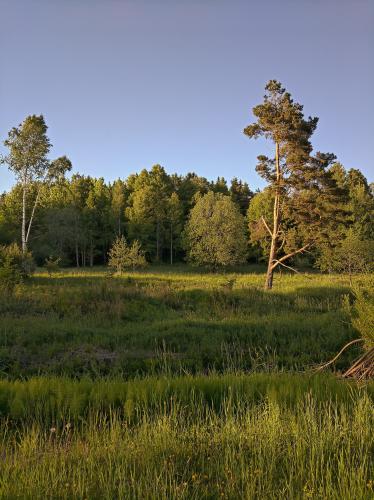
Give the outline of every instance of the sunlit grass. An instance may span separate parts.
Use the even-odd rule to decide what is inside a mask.
[[[326,377],[258,375],[231,375],[194,378],[154,379],[126,383],[118,381],[74,382],[43,379],[2,385],[0,391],[2,399],[10,401],[17,395],[23,397],[25,414],[17,417],[10,405],[7,416],[2,418],[0,485],[0,498],[71,498],[186,499],[241,498],[246,499],[271,498],[371,499],[373,494],[373,392]]]
[[[361,386],[330,374],[317,375],[309,369],[333,356],[345,342],[357,336],[342,300],[350,292],[349,281],[345,276],[316,274],[276,275],[274,291],[264,293],[262,267],[254,266],[215,275],[184,266],[162,266],[110,278],[105,269],[65,270],[51,277],[42,269],[29,281],[15,289],[14,294],[0,296],[0,498],[133,499],[324,499],[373,500],[374,383]],[[347,352],[335,366],[343,369],[357,354],[357,349]],[[359,286],[369,286],[367,276],[356,276]]]
[[[263,275],[257,265],[234,273],[203,273],[185,266],[161,266],[144,271],[108,278],[105,269],[81,270],[64,270],[50,279],[44,270],[38,271],[33,279],[16,289],[13,296],[1,296],[0,301],[0,371],[7,376],[29,375],[42,373],[76,375],[121,375],[128,376],[162,372],[166,368],[176,373],[234,369],[304,369],[328,360],[348,341],[355,338],[356,334],[342,305],[343,296],[351,292],[346,276],[313,274],[297,275],[284,274],[276,276],[274,291],[263,292]],[[337,368],[344,368],[357,354],[357,349],[351,349],[339,361]],[[367,276],[357,276],[357,282],[365,283]]]

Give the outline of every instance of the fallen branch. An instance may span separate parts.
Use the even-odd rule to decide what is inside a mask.
[[[346,378],[349,377],[353,377],[359,380],[362,380],[366,378],[374,378],[374,348],[372,348],[358,359],[342,376]]]
[[[320,366],[316,368],[316,371],[321,371],[329,366],[334,363],[347,348],[356,343],[361,342],[365,339],[356,339],[351,341],[343,347],[335,357],[331,360],[325,364]]]

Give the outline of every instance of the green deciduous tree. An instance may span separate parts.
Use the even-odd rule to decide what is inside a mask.
[[[245,234],[245,225],[244,218],[240,213],[239,209],[228,196],[218,193],[208,192],[207,194],[199,198],[195,206],[191,211],[190,216],[185,229],[185,245],[189,261],[196,265],[204,265],[215,269],[221,266],[228,266],[242,263],[246,261],[247,246]]]
[[[9,168],[15,175],[22,188],[22,216],[21,229],[22,251],[26,252],[36,208],[38,204],[43,183],[47,183],[64,176],[65,172],[71,169],[71,163],[66,157],[62,157],[54,161],[50,162],[47,157],[51,146],[50,142],[47,136],[47,126],[42,115],[38,116],[30,115],[17,127],[12,128],[8,134],[8,138],[4,141],[4,145],[9,149],[9,154],[2,158],[2,162],[8,164]],[[36,195],[31,205],[31,209],[28,214],[27,199],[27,195],[30,188],[33,183],[37,183]]]
[[[4,141],[4,145],[9,149],[9,154],[3,158],[3,162],[7,163],[9,168],[15,175],[22,188],[22,228],[21,232],[22,244],[22,249],[25,253],[27,249],[27,243],[32,221],[31,218],[27,228],[27,192],[31,183],[43,179],[48,171],[49,163],[47,157],[50,147],[50,143],[47,134],[47,128],[43,116],[32,115],[27,117],[19,127],[12,128],[8,134],[8,138]]]
[[[273,210],[274,200],[270,189],[266,188],[266,189],[255,194],[251,200],[248,208],[247,215],[249,233],[249,237],[252,253],[258,259],[268,259],[271,239],[271,236],[268,231],[264,222],[271,220]]]
[[[349,276],[351,287],[352,285],[352,275],[356,273],[369,272],[372,268],[373,264],[374,246],[374,241],[370,240],[361,240],[359,234],[355,233],[354,229],[350,228],[344,238],[335,247],[323,246],[319,257],[316,264],[324,271],[332,272],[347,273]]]

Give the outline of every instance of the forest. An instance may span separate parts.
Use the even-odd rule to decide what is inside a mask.
[[[311,124],[305,120],[299,107],[276,81],[268,83],[264,104],[257,106],[258,122],[246,128],[243,132],[251,137],[262,134],[271,134],[276,145],[277,160],[259,155],[256,170],[269,184],[262,190],[252,191],[246,182],[234,177],[229,183],[220,176],[213,182],[192,172],[186,175],[168,174],[162,166],[158,165],[110,183],[74,172],[72,164],[66,156],[50,161],[47,156],[51,146],[47,134],[47,126],[43,116],[28,116],[22,124],[10,131],[5,143],[10,153],[1,159],[16,175],[18,181],[10,191],[2,194],[0,200],[0,244],[8,245],[14,242],[30,250],[36,263],[41,266],[50,258],[58,259],[62,266],[88,267],[107,264],[109,251],[116,238],[123,236],[129,242],[137,240],[148,262],[171,263],[187,261],[198,266],[219,267],[254,262],[272,261],[274,266],[285,266],[289,258],[324,271],[362,271],[372,258],[374,233],[374,187],[357,168],[345,169],[332,153],[318,153],[312,157],[309,139],[316,126],[317,118]],[[290,110],[295,114],[299,129],[309,127],[307,134],[301,129],[298,139],[284,140],[280,154],[276,134],[289,134],[293,125],[285,123],[279,132],[273,123],[266,124],[266,108],[271,100],[277,100],[280,119]],[[26,145],[30,150],[20,159],[20,152]]]

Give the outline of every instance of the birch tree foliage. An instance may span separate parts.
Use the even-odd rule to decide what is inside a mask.
[[[1,158],[1,162],[7,164],[10,171],[14,173],[17,181],[22,187],[22,217],[21,228],[22,250],[26,254],[27,244],[29,239],[36,208],[40,200],[40,194],[43,183],[61,179],[72,166],[70,160],[65,156],[50,162],[47,157],[50,150],[51,144],[47,135],[47,127],[43,115],[30,115],[17,127],[13,127],[8,134],[8,138],[3,142],[9,151],[8,155]],[[32,201],[28,200],[27,194],[33,184],[37,184],[36,195]]]
[[[247,243],[245,233],[245,219],[241,214],[238,207],[229,197],[219,193],[210,192],[199,198],[195,206],[191,211],[185,230],[185,245],[187,252],[188,260],[195,265],[210,267],[214,269],[221,267],[243,263],[246,259],[247,249]]]

